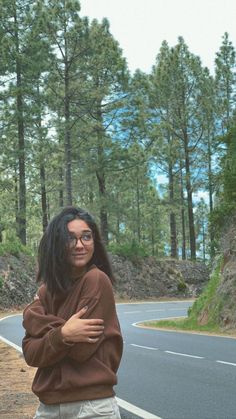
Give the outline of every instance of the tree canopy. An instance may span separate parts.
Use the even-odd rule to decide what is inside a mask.
[[[208,223],[223,204],[232,209],[236,199],[235,158],[236,130],[235,96],[236,90],[236,59],[234,47],[227,33],[223,34],[221,45],[216,53],[214,77],[202,64],[200,58],[191,53],[183,38],[179,37],[173,48],[164,40],[150,74],[137,71],[131,75],[119,44],[110,31],[108,19],[90,21],[80,15],[80,5],[78,0],[0,0],[0,111],[1,115],[0,132],[1,151],[0,160],[0,241],[19,240],[23,244],[35,247],[50,218],[65,205],[83,206],[96,217],[100,225],[103,238],[112,251],[121,252],[129,248],[141,255],[165,256],[207,260],[213,255],[217,245],[213,226]]]

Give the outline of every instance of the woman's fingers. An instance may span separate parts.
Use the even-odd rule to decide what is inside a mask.
[[[90,331],[94,330],[92,331],[100,330],[104,330],[104,326],[102,325],[87,325],[86,328],[86,330]]]
[[[93,338],[89,337],[88,339],[87,337],[87,342],[93,344],[91,343],[95,343],[98,342],[99,338]]]
[[[72,317],[76,318],[80,318],[84,315],[88,308],[88,306],[84,306],[84,307],[80,309],[77,313],[75,313]]]
[[[89,331],[88,334],[89,338],[91,336],[101,336],[99,335],[103,334],[103,330],[101,331]]]
[[[102,325],[104,324],[104,320],[102,319],[86,319],[84,320],[86,323],[87,324],[92,326],[93,325]]]

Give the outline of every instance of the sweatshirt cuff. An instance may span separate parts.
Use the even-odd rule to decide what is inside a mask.
[[[65,341],[62,336],[61,330],[62,326],[61,326],[54,329],[49,332],[49,341],[54,350],[57,351],[61,349],[63,350],[68,349],[74,346],[74,342],[70,343]]]

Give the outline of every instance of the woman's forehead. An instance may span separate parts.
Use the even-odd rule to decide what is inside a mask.
[[[75,219],[71,221],[67,224],[68,231],[73,232],[80,233],[86,231],[91,231],[90,227],[88,225],[84,220],[79,219]]]

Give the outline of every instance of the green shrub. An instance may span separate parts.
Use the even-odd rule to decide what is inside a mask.
[[[178,291],[178,292],[182,293],[186,291],[187,287],[186,283],[182,280],[179,280],[178,283],[177,287]]]
[[[135,260],[141,257],[149,256],[148,255],[148,253],[144,247],[133,241],[134,242],[129,243],[119,244],[110,244],[108,247],[108,251],[109,251],[113,254],[124,257],[126,257],[131,260]]]
[[[30,255],[31,254],[31,250],[26,246],[23,245],[18,239],[14,239],[9,241],[9,240],[3,243],[0,243],[0,256],[4,256],[5,255],[10,254],[18,258],[21,253]]]
[[[220,273],[222,262],[222,257],[219,258],[217,265],[211,276],[209,281],[202,293],[189,310],[189,319],[197,322],[200,314],[203,310],[210,306],[214,308],[210,314],[210,321],[213,323],[217,322],[217,314],[219,311],[221,305],[221,301],[216,302],[216,291],[218,287],[221,277]]]

